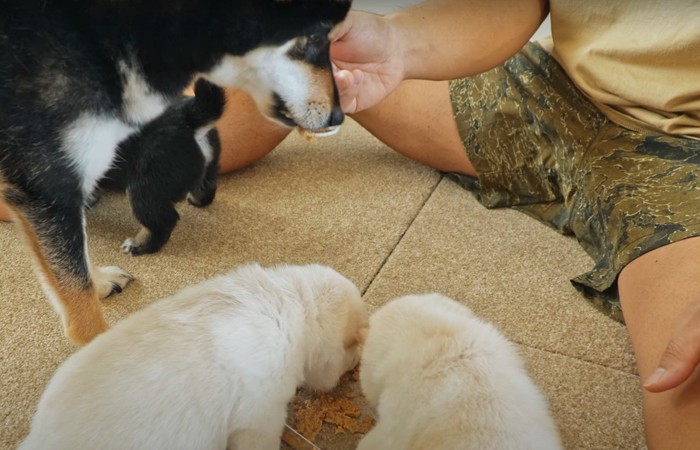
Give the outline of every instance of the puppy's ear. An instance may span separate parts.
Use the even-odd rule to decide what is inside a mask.
[[[364,326],[359,327],[355,333],[347,336],[343,344],[345,349],[348,350],[354,347],[359,345],[363,345],[367,337],[369,329],[367,325],[362,325]]]
[[[367,338],[369,331],[369,326],[366,325],[358,330],[357,335],[357,340],[360,345],[364,344]]]

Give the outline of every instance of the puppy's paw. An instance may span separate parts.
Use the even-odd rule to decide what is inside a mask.
[[[208,190],[200,188],[187,194],[186,199],[188,203],[196,207],[205,207],[209,205],[213,202],[215,195],[216,189],[210,189]]]
[[[121,248],[122,252],[135,256],[155,253],[159,251],[168,240],[172,231],[173,226],[155,230],[154,232],[143,226],[139,231],[136,236],[127,239],[122,243]]]
[[[136,242],[134,238],[127,238],[122,244],[120,248],[123,253],[128,254],[135,256],[142,254],[140,251],[140,246]]]
[[[147,254],[156,253],[162,246],[157,246],[153,240],[150,240],[139,243],[138,238],[128,238],[122,243],[121,248],[122,252],[126,254],[130,254],[132,256],[138,256]]]
[[[95,268],[93,275],[93,281],[100,298],[105,298],[115,293],[121,293],[123,289],[130,281],[134,280],[133,276],[117,266],[104,266]]]

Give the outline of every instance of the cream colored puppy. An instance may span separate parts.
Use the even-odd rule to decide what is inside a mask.
[[[318,265],[263,268],[255,264],[242,267],[227,274],[184,289],[175,295],[157,302],[125,319],[67,359],[54,375],[41,399],[28,436],[20,449],[80,450],[175,449],[279,449],[288,403],[300,385],[322,390],[333,389],[342,374],[357,365],[362,337],[366,334],[367,313],[356,286],[334,270]]]
[[[369,333],[365,342],[360,369],[361,388],[369,403],[377,409],[378,423],[359,443],[359,450],[446,450],[450,449],[499,450],[544,450],[561,448],[556,429],[543,396],[527,375],[514,346],[491,325],[476,318],[467,307],[439,294],[404,297],[391,301],[371,315]]]

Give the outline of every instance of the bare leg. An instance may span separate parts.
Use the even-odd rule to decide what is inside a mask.
[[[372,108],[353,115],[351,117],[387,145],[405,156],[428,166],[441,170],[475,175],[476,173],[465,152],[453,116],[447,81],[407,80],[379,104]],[[244,92],[231,89],[227,91],[227,107],[218,124],[222,145],[221,172],[227,172],[244,167],[256,161],[274,149],[289,133],[290,129],[269,121],[259,112],[251,98]]]
[[[248,94],[240,90],[230,89],[226,91],[227,102],[225,110],[217,125],[221,142],[220,171],[224,173],[245,167],[263,157],[275,148],[289,133],[291,129],[275,123],[264,117]]]
[[[449,92],[448,81],[406,80],[396,90],[375,107],[352,115],[354,119],[375,136],[390,147],[405,156],[428,166],[444,171],[475,175],[476,173],[465,152],[453,115]]]
[[[10,213],[8,208],[4,203],[4,202],[0,197],[0,221],[6,221],[8,222],[12,220],[10,216]]]
[[[641,379],[645,380],[655,369],[677,323],[692,301],[700,297],[700,261],[697,257],[700,252],[700,237],[683,240],[660,248],[642,256],[631,263],[623,270],[619,278],[619,290],[624,315],[633,345]],[[700,369],[696,371],[687,382],[665,393],[650,393],[643,390],[643,407],[648,444],[650,449],[686,449],[697,448],[700,437]]]

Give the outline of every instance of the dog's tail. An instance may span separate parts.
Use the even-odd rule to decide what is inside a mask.
[[[207,125],[215,121],[222,115],[225,104],[225,95],[223,89],[201,78],[196,81],[194,88],[195,97],[189,109],[189,119],[194,128],[196,128]]]

